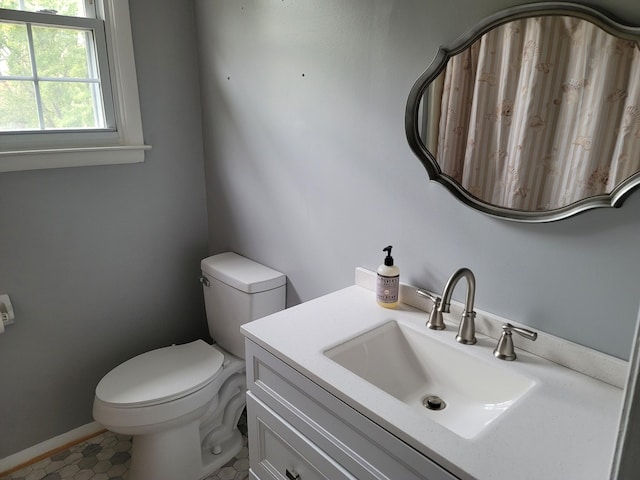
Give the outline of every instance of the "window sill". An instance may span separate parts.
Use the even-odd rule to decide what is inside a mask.
[[[0,172],[31,170],[55,168],[137,163],[144,162],[144,152],[152,147],[147,145],[130,145],[125,146],[87,147],[8,151],[0,152]]]

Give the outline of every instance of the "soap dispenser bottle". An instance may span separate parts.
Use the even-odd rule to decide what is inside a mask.
[[[378,304],[386,308],[395,308],[399,302],[399,288],[400,284],[399,277],[399,268],[394,265],[394,261],[391,255],[392,246],[388,246],[382,250],[387,253],[383,263],[377,270],[376,293],[376,299]]]

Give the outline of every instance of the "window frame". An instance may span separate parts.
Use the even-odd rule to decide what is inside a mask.
[[[108,72],[115,124],[115,128],[63,131],[52,131],[4,132],[0,134],[0,172],[96,165],[139,163],[144,161],[145,151],[152,147],[144,144],[131,29],[128,0],[102,0],[96,2],[98,22],[104,26],[108,64]],[[107,72],[101,72],[104,81]],[[108,91],[105,97],[105,104],[108,100]],[[107,88],[103,82],[103,89]]]

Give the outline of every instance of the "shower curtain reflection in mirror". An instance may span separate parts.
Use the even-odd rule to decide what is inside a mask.
[[[594,24],[576,17],[548,15],[511,21],[491,30],[467,49],[451,58],[446,68],[429,88],[429,99],[441,98],[440,102],[428,102],[426,129],[422,129],[425,143],[436,158],[443,172],[480,200],[513,209],[531,211],[544,211],[560,208],[587,197],[609,193],[617,184],[640,170],[640,52],[635,41],[612,36]]]

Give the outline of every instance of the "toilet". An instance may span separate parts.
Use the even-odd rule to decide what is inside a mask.
[[[236,425],[244,408],[246,387],[243,337],[239,330],[242,324],[284,309],[286,294],[286,279],[285,275],[232,252],[207,257],[201,261],[203,291],[209,331],[215,343],[211,345],[202,340],[160,348],[137,356],[116,367],[104,376],[96,387],[93,409],[93,418],[110,431],[133,436],[129,480],[198,480],[221,468],[242,449],[242,436]]]

